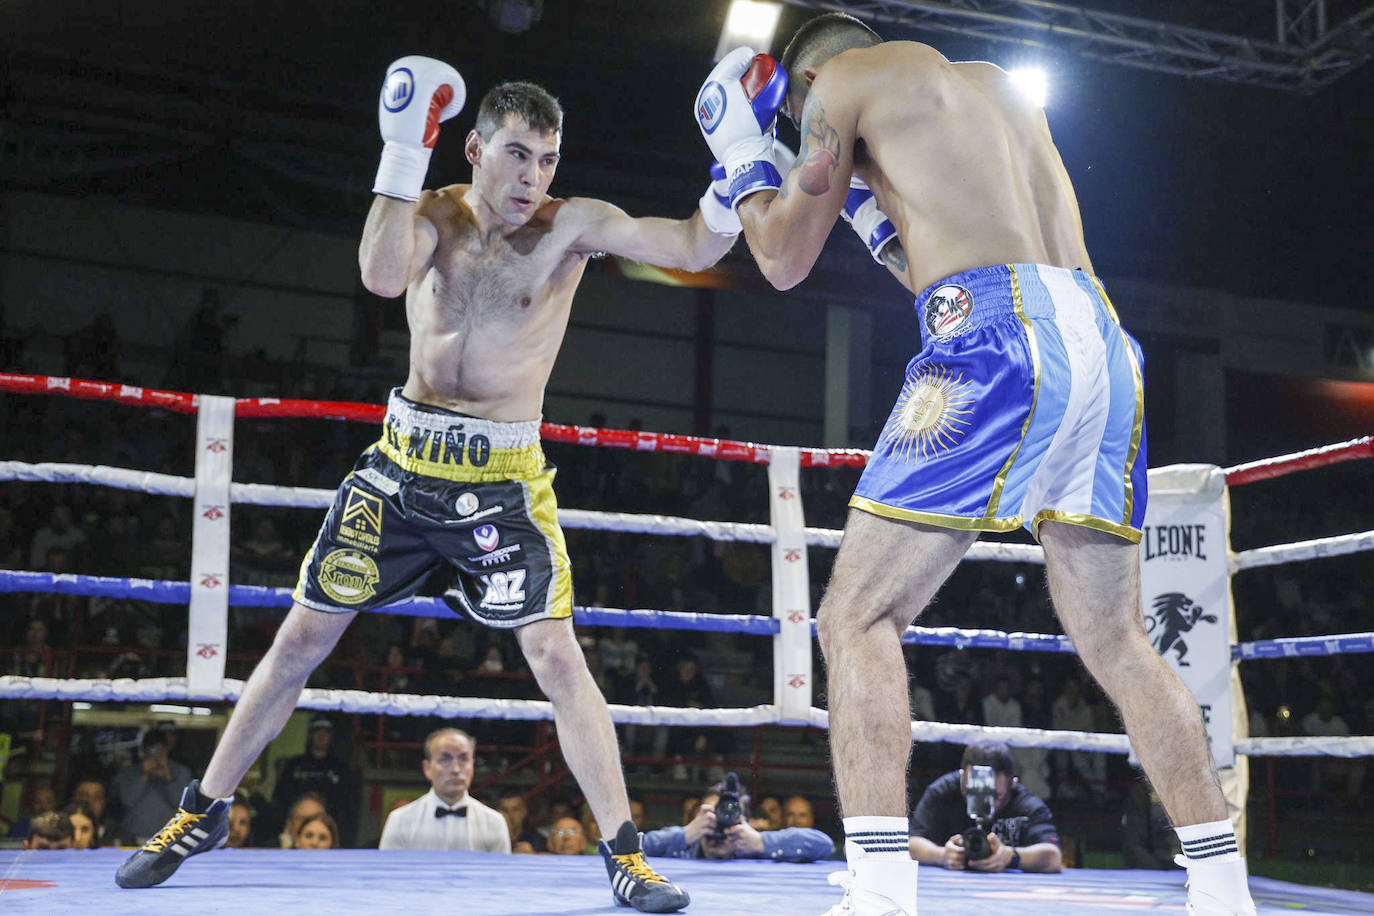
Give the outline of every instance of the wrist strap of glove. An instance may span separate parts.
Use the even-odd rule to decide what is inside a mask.
[[[764,190],[778,190],[781,185],[781,176],[772,162],[767,160],[755,160],[744,164],[732,170],[730,181],[730,205],[732,209],[737,208],[742,200],[749,195]]]
[[[742,230],[742,226],[737,215],[731,207],[729,199],[716,193],[713,187],[709,187],[702,196],[699,203],[704,223],[711,232],[724,236],[738,235]]]
[[[432,151],[428,147],[386,140],[374,182],[373,193],[413,202],[419,200]]]

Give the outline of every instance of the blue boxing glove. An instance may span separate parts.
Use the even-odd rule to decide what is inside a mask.
[[[856,174],[851,179],[849,191],[842,210],[842,216],[865,244],[876,262],[882,265],[881,251],[897,237],[897,232],[893,223],[878,207],[874,195],[862,178]]]
[[[758,191],[779,189],[782,179],[772,160],[773,143],[777,112],[786,96],[787,76],[774,59],[744,46],[727,54],[711,72],[696,98],[695,113],[704,137],[717,161],[722,164],[729,178],[729,202],[732,209],[745,197]]]

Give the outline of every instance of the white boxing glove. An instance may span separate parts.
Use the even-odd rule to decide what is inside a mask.
[[[374,193],[409,201],[418,201],[432,151],[437,142],[441,123],[457,115],[462,109],[466,96],[464,80],[454,68],[444,62],[421,56],[412,55],[398,59],[389,65],[379,100],[378,115],[380,132],[385,142],[373,189]]]
[[[856,174],[851,178],[850,189],[842,210],[842,216],[865,244],[874,260],[879,264],[883,263],[881,253],[887,245],[897,238],[897,232],[893,223],[878,207],[873,193],[864,180]]]
[[[718,162],[713,162],[710,171],[712,183],[702,197],[699,204],[705,224],[712,232],[722,235],[736,235],[743,230],[737,213],[731,205],[730,196],[730,180],[725,168]],[[783,182],[796,161],[796,154],[784,143],[775,139],[772,148],[771,160]]]
[[[713,162],[710,169],[711,183],[700,199],[699,205],[706,227],[716,234],[726,236],[738,235],[743,229],[738,215],[730,205],[728,174],[719,162]]]
[[[786,96],[788,81],[786,72],[769,56],[741,46],[728,54],[714,67],[698,94],[695,105],[695,114],[703,136],[717,161],[722,163],[730,177],[730,199],[732,207],[737,207],[743,198],[758,191],[779,188],[781,179],[771,159],[777,112]]]

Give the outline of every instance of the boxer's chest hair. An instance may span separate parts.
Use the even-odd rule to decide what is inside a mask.
[[[439,257],[432,288],[436,311],[444,325],[521,324],[539,311],[543,303],[543,291],[562,260],[562,252],[555,251],[548,232],[528,227],[510,236],[482,240],[473,225],[458,226],[444,256]]]

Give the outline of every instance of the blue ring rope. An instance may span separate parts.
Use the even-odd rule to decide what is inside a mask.
[[[132,599],[162,604],[189,604],[190,583],[174,581],[0,570],[0,593],[29,592]],[[757,636],[772,636],[779,632],[779,621],[765,616],[590,607],[574,607],[574,621],[581,625],[742,633]],[[950,628],[909,627],[901,639],[904,644],[986,649],[1071,653],[1075,652],[1067,636]],[[1273,639],[1242,643],[1231,647],[1232,660],[1275,659],[1374,653],[1374,632]],[[261,586],[229,585],[230,606],[287,608],[292,605],[291,589]],[[403,616],[448,618],[456,616],[440,598],[419,597],[375,610]]]

